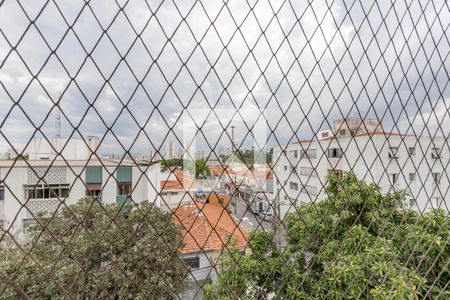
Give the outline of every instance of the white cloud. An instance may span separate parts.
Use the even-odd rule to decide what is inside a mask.
[[[386,128],[394,127],[396,121],[402,129],[414,118],[414,126],[431,127],[448,121],[448,107],[444,102],[449,100],[448,77],[444,71],[449,69],[447,36],[450,19],[446,18],[445,0],[427,6],[424,12],[413,2],[408,12],[403,3],[379,1],[375,7],[363,2],[352,5],[346,2],[308,1],[260,1],[251,9],[246,1],[215,2],[161,1],[129,1],[124,8],[131,25],[125,17],[116,5],[102,1],[91,1],[89,5],[70,1],[57,3],[73,30],[69,30],[52,2],[35,22],[51,49],[58,48],[54,57],[34,25],[16,47],[22,59],[9,47],[7,40],[15,47],[28,25],[27,18],[15,1],[5,2],[0,8],[0,26],[6,37],[0,36],[0,106],[10,107],[12,102],[8,94],[26,108],[33,107],[35,125],[44,117],[57,97],[62,94],[61,107],[73,126],[63,119],[63,134],[68,135],[82,122],[78,128],[82,135],[103,135],[108,131],[101,119],[109,126],[118,118],[113,130],[127,142],[133,141],[142,125],[155,146],[160,144],[170,130],[163,119],[173,126],[184,108],[223,108],[257,107],[266,108],[271,126],[280,142],[310,136],[327,125],[325,121],[348,114],[383,118]],[[32,77],[25,65],[36,75],[48,58],[45,68],[37,77],[44,86],[51,98],[40,88],[27,88],[27,98],[20,98]],[[7,121],[8,134],[21,131],[13,126],[30,126],[22,114],[12,114]],[[36,17],[44,2],[32,1],[23,5],[31,18]],[[148,139],[140,136],[134,148],[144,153],[149,146]],[[30,135],[16,135],[15,143],[26,143]],[[91,108],[83,121],[83,115],[94,100],[98,115]],[[52,135],[51,120],[45,120],[45,131]],[[210,128],[213,136],[220,136],[220,127]],[[113,140],[107,148],[121,150]],[[137,41],[135,31],[142,36]],[[95,20],[93,13],[98,17],[100,24]],[[108,27],[108,36],[102,33]],[[170,132],[169,139],[175,139]],[[183,17],[184,22],[177,28]]]

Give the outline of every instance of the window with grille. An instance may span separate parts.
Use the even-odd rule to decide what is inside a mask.
[[[25,195],[27,199],[44,199],[61,198],[65,198],[69,196],[69,192],[70,186],[69,184],[53,184],[47,185],[41,184],[43,185],[27,185],[24,187],[25,191]]]
[[[186,264],[186,265],[192,269],[196,269],[200,268],[200,259],[197,255],[197,257],[192,257],[184,258],[183,260]]]

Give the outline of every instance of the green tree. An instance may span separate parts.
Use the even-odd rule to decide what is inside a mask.
[[[209,168],[204,160],[200,159],[195,161],[195,176],[198,177],[203,177],[203,178],[211,175],[211,172]]]
[[[166,170],[171,167],[182,167],[183,165],[183,160],[181,159],[164,159],[160,161],[161,165],[161,167],[165,170]]]
[[[113,204],[104,204],[88,199],[82,199],[76,204],[63,209],[60,215],[54,218],[38,218],[43,225],[35,225],[29,228],[29,237],[19,247],[11,241],[3,240],[0,256],[0,274],[3,278],[0,285],[0,297],[6,299],[17,299],[22,297],[24,293],[33,299],[58,299],[62,298],[95,299],[173,299],[174,295],[182,291],[187,282],[188,269],[178,256],[182,238],[178,227],[173,224],[170,216],[148,202],[143,202],[133,209]]]
[[[319,203],[301,206],[295,213],[289,214],[285,220],[287,248],[279,252],[274,242],[273,233],[256,231],[251,235],[249,246],[252,254],[246,255],[236,251],[232,251],[222,257],[219,262],[220,278],[206,289],[208,298],[218,298],[265,299],[272,295],[276,299],[340,299],[344,298],[387,299],[408,299],[437,298],[448,299],[450,295],[449,284],[450,279],[448,264],[450,260],[450,225],[448,216],[441,210],[433,210],[422,215],[405,208],[405,194],[401,192],[386,194],[382,194],[379,186],[359,181],[354,174],[348,173],[341,177],[330,175],[326,190],[328,197]]]

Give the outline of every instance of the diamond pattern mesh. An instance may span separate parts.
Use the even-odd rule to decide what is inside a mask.
[[[370,197],[363,198],[353,226],[365,224],[369,232],[391,238],[398,247],[397,253],[363,251],[352,253],[367,270],[373,267],[370,257],[379,255],[406,278],[420,278],[413,284],[419,298],[449,298],[449,243],[450,176],[447,171],[450,161],[449,6],[446,0],[424,1],[219,1],[155,1],[141,0],[43,1],[0,0],[0,151],[0,215],[2,219],[0,284],[0,298],[176,298],[180,299],[223,298],[322,298],[394,296],[409,298],[399,282],[396,289],[389,288],[392,270],[365,278],[362,290],[338,284],[338,274],[328,274],[323,262],[329,248],[303,248],[301,258],[293,256],[293,230],[321,230],[315,221],[327,228],[323,242],[342,237],[330,262],[351,266],[340,227],[322,213],[334,180],[348,179],[353,172],[361,181],[380,185],[380,193],[403,199],[402,207],[384,211],[384,215],[362,216],[371,207]],[[252,255],[259,255],[255,243],[265,239],[274,247],[249,268]],[[411,225],[423,230],[418,239],[404,239]],[[339,206],[340,213],[356,209],[350,200]],[[309,268],[325,268],[315,279]],[[364,236],[358,229],[351,228],[350,237]],[[312,278],[321,284],[322,290],[311,285]],[[379,220],[395,220],[393,228]],[[363,238],[354,243],[355,250],[363,243]],[[378,279],[375,288],[368,284]]]

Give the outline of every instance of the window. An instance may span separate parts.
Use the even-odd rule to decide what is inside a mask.
[[[308,185],[304,185],[301,191],[301,193],[306,193],[308,195],[317,195],[317,188],[313,186]]]
[[[398,173],[395,173],[391,174],[391,180],[392,184],[397,184],[398,182],[399,175]]]
[[[117,189],[117,195],[124,196],[129,196],[131,195],[132,187],[132,167],[130,166],[119,166],[117,170],[117,182],[118,180]]]
[[[350,130],[350,134],[352,137],[356,136],[356,130]]]
[[[329,169],[328,172],[328,174],[333,174],[333,172],[336,177],[341,178],[343,175],[343,171],[341,170]]]
[[[413,199],[409,199],[409,203],[410,207],[413,207],[415,204],[415,199],[411,198]]]
[[[301,176],[314,177],[316,177],[316,173],[314,172],[314,168],[306,167],[300,167],[299,170]]]
[[[312,159],[317,157],[317,150],[315,149],[310,149],[306,150],[300,150],[300,157],[301,159],[305,158],[309,158]]]
[[[323,137],[321,138],[325,138],[329,137],[329,132],[322,132],[321,136]]]
[[[65,198],[69,196],[69,184],[54,184],[46,185],[42,184],[35,186],[25,186],[25,196],[29,199],[40,199],[61,198]]]
[[[130,166],[119,166],[117,170],[117,181],[122,183],[123,182],[127,182],[125,183],[132,182],[132,167]]]
[[[187,266],[188,266],[192,269],[196,269],[200,268],[200,261],[198,255],[197,257],[193,257],[185,258],[183,259]]]
[[[414,181],[415,179],[415,173],[409,173],[409,181]]]
[[[89,187],[88,187],[85,192],[86,197],[87,196],[94,197],[101,197],[102,193],[101,187],[100,189],[89,189]]]
[[[436,159],[440,158],[440,148],[437,148],[436,147],[432,148],[432,150],[431,155],[432,159]]]
[[[297,158],[298,156],[298,151],[296,150],[291,150],[290,153],[291,158]]]
[[[298,183],[290,182],[290,189],[297,191],[298,191],[298,187],[299,187]]]
[[[442,174],[438,173],[434,173],[432,174],[433,178],[433,182],[436,184],[439,184],[440,182],[440,177],[441,177],[440,175]]]
[[[130,196],[131,194],[132,188],[132,184],[130,183],[118,183],[118,189],[117,194],[120,195],[125,195]]]
[[[347,135],[346,134],[346,130],[345,129],[341,129],[340,131],[340,135],[343,136]]]
[[[342,150],[339,148],[332,148],[328,149],[328,157],[331,158],[341,158],[342,156]]]
[[[0,185],[0,200],[5,200],[5,187],[2,185]]]
[[[411,156],[415,155],[415,147],[408,147],[408,154]]]
[[[287,165],[285,165],[284,168],[285,172],[287,169]]]
[[[398,147],[390,147],[389,150],[389,158],[392,159],[397,159],[398,157]]]
[[[88,166],[87,168],[86,166],[85,178],[85,182],[88,184],[101,184],[102,182],[102,167],[100,166]]]

